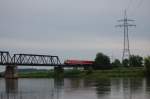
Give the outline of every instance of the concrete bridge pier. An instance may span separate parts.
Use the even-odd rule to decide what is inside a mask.
[[[60,78],[63,77],[64,70],[63,67],[57,66],[55,67],[54,68],[54,73],[56,78]]]
[[[63,73],[64,70],[63,67],[57,66],[55,67],[54,68],[54,72],[59,73]]]
[[[18,78],[18,75],[16,69],[17,71],[17,66],[13,65],[7,65],[5,71],[5,75],[4,75],[6,79],[14,79]]]
[[[84,67],[84,70],[88,72],[86,73],[89,74],[93,72],[93,68],[91,67]]]
[[[90,67],[85,66],[84,69],[85,70],[93,70],[93,69],[90,65]]]

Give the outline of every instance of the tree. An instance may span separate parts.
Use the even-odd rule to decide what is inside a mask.
[[[149,68],[150,64],[150,56],[149,56],[144,59],[144,63],[145,67],[148,66]]]
[[[95,61],[95,65],[106,66],[110,66],[110,58],[106,55],[102,53],[97,53],[96,56]]]
[[[129,65],[134,67],[138,67],[141,66],[139,67],[143,66],[143,58],[141,56],[137,55],[131,55],[129,59]]]
[[[121,63],[119,59],[115,59],[112,63],[112,66],[117,66],[117,67],[121,66]]]
[[[146,68],[147,73],[150,75],[150,56],[149,56],[145,58],[144,61],[144,65]]]
[[[125,67],[128,67],[129,65],[129,59],[125,59],[122,61],[122,65]]]

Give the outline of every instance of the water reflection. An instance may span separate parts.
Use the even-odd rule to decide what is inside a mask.
[[[119,78],[105,79],[101,79],[97,81],[92,80],[88,79],[79,79],[75,78],[73,79],[17,79],[0,79],[0,99],[149,99],[150,95],[150,79],[140,78]],[[2,86],[6,85],[5,86],[5,87]]]
[[[74,90],[80,88],[82,88],[82,80],[80,79],[73,78],[71,79],[66,80],[66,83],[68,83],[68,86],[65,87],[69,87]]]
[[[5,86],[6,92],[7,94],[12,93],[17,93],[18,91],[18,80],[16,79],[5,79]]]
[[[149,93],[150,91],[150,78],[146,79],[146,89]]]
[[[54,91],[55,89],[53,97],[50,98],[52,99],[60,99],[60,98],[64,84],[64,79],[59,78],[55,78],[57,79],[54,79]]]
[[[15,97],[17,97],[17,94],[18,94],[18,80],[17,79],[6,79],[4,81],[5,82],[5,91],[4,92],[3,91],[0,93],[0,99],[20,99]],[[3,90],[4,90],[4,89]]]
[[[146,96],[149,97],[150,97],[150,78],[149,78],[147,79],[146,80],[146,86],[145,84],[146,92]]]
[[[109,94],[110,94],[111,86],[111,80],[109,79],[103,79],[99,80],[96,86],[96,89],[98,97],[101,98],[106,95]]]
[[[144,99],[144,94],[140,92],[144,92],[144,89],[143,88],[145,84],[144,81],[146,79],[140,78],[129,78],[131,79],[127,78],[125,79],[123,79],[123,95],[124,99],[140,99],[138,98],[143,99]]]

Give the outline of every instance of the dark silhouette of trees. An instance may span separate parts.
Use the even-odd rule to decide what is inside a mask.
[[[111,64],[110,61],[110,57],[100,52],[96,54],[96,56],[94,64],[96,69],[100,67],[100,69],[103,67],[107,67],[105,68],[109,67],[107,68],[119,67],[123,66],[124,67],[145,67],[147,72],[147,74],[148,72],[150,76],[150,56],[148,56],[144,58],[138,55],[132,55],[128,58],[130,59],[126,59],[122,60],[122,61],[121,63],[119,59],[115,59]]]
[[[143,66],[143,58],[141,56],[137,55],[131,55],[129,59],[129,66],[134,67],[139,67]]]
[[[119,59],[115,59],[112,63],[111,65],[117,67],[121,66],[121,63]]]
[[[97,53],[95,60],[95,65],[104,66],[110,66],[110,58],[106,55],[102,53]]]
[[[133,67],[139,67],[143,66],[143,58],[141,56],[137,55],[132,55],[128,58],[130,59],[124,59],[122,62],[122,66],[126,67],[130,67],[128,66]]]
[[[144,65],[146,68],[147,74],[150,75],[150,56],[149,56],[145,58],[144,61]]]
[[[124,59],[122,62],[122,66],[127,67],[129,66],[129,59]]]

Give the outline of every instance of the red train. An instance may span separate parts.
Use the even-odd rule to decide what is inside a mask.
[[[84,60],[66,60],[65,59],[64,64],[75,65],[90,65],[94,64],[94,61]]]

